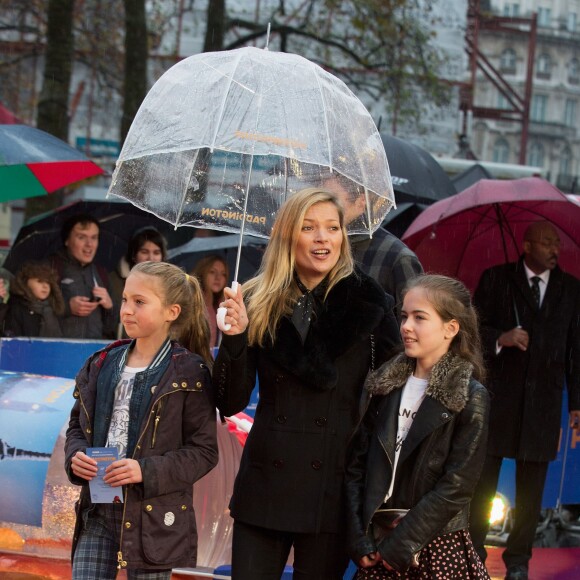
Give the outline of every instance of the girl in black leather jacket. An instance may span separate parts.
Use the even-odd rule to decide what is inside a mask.
[[[444,276],[424,275],[412,280],[405,291],[400,329],[405,351],[368,376],[366,387],[371,400],[351,444],[345,484],[349,517],[349,541],[350,555],[359,567],[356,578],[490,578],[475,551],[468,532],[469,505],[485,456],[489,399],[486,389],[477,381],[483,377],[483,370],[476,314],[468,291],[461,282]]]

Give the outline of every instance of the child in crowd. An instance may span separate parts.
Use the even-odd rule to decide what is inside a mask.
[[[224,289],[228,281],[228,266],[226,261],[222,256],[216,255],[211,255],[203,258],[197,263],[192,273],[198,278],[203,292],[210,329],[210,345],[212,348],[220,345],[221,334],[217,326],[216,318],[219,305],[224,299]]]
[[[65,310],[63,297],[60,288],[57,273],[46,263],[29,261],[23,264],[12,283],[4,323],[4,336],[49,337],[58,338],[63,337],[60,322],[58,317],[63,315]]]
[[[73,541],[73,579],[115,579],[118,569],[127,569],[128,579],[169,580],[172,567],[192,567],[196,566],[197,544],[196,522],[192,504],[193,484],[217,464],[216,416],[209,374],[208,328],[203,309],[204,305],[198,282],[174,265],[149,261],[135,265],[127,278],[122,298],[121,319],[130,340],[117,341],[91,356],[77,376],[74,394],[76,401],[72,409],[65,445],[65,467],[71,482],[82,486]],[[103,482],[118,489],[122,503],[92,503],[88,484],[97,474],[97,462],[86,454],[87,447],[117,447],[119,459],[107,467]],[[180,343],[172,339],[178,335]]]
[[[359,566],[356,578],[490,578],[474,549],[468,531],[469,504],[485,458],[489,399],[487,391],[480,383],[484,374],[476,314],[468,290],[457,280],[437,275],[422,275],[409,282],[404,294],[400,329],[405,351],[369,375],[365,387],[372,398],[351,445],[346,481],[346,489],[349,514],[349,547],[352,558]]]

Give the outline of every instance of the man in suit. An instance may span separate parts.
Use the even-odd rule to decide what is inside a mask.
[[[423,273],[423,269],[415,253],[411,250],[398,238],[380,226],[373,234],[372,238],[367,234],[360,234],[349,236],[354,260],[361,270],[379,283],[382,288],[395,299],[395,309],[397,314],[402,304],[402,292],[408,280]],[[352,182],[338,174],[323,181],[322,187],[335,194],[343,206],[346,225],[364,216],[366,205],[366,199],[362,187],[352,191]]]
[[[484,561],[486,556],[484,546],[492,500],[495,495],[502,458],[516,459],[516,500],[514,525],[509,535],[503,557],[507,570],[506,580],[526,580],[536,528],[541,511],[543,490],[549,461],[555,458],[559,443],[563,386],[567,384],[571,427],[580,430],[580,281],[558,268],[560,240],[557,230],[548,222],[540,221],[529,226],[524,235],[523,255],[517,263],[509,263],[493,267],[483,273],[474,297],[481,319],[481,329],[489,376],[486,384],[492,394],[487,458],[471,506],[470,532],[476,549]]]

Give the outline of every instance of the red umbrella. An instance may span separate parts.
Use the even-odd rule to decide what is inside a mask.
[[[104,173],[104,170],[79,151],[70,146],[65,142],[43,131],[24,125],[7,124],[0,126],[0,202],[44,195],[81,180]]]
[[[547,181],[537,177],[515,180],[481,180],[460,193],[435,203],[424,210],[414,221],[401,238],[418,256],[425,271],[445,274],[459,278],[472,290],[477,286],[481,273],[486,269],[497,264],[517,260],[521,254],[524,230],[532,223],[541,220],[548,220],[558,229],[561,239],[560,266],[568,272],[580,278],[580,207]]]

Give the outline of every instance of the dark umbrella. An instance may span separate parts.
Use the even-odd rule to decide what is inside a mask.
[[[9,124],[0,126],[0,203],[12,200],[46,195],[72,183],[104,173],[103,169],[97,165],[82,153],[61,140],[43,131],[24,125]]]
[[[35,218],[21,228],[3,266],[14,274],[25,260],[43,260],[62,247],[60,230],[64,222],[70,217],[78,213],[89,214],[99,220],[100,226],[99,246],[94,262],[101,264],[110,271],[114,269],[126,251],[128,242],[136,229],[147,226],[154,226],[167,238],[169,246],[182,244],[191,238],[191,232],[184,229],[176,231],[170,224],[128,203],[104,201],[77,201]]]
[[[456,193],[453,183],[434,157],[424,149],[416,145],[385,133],[381,133],[381,138],[387,155],[397,206],[397,210],[391,210],[381,225],[392,233],[400,237],[416,217],[429,205]]]
[[[546,220],[552,223],[560,233],[561,240],[560,265],[566,271],[580,277],[580,207],[546,180],[536,177],[516,180],[481,180],[467,189],[453,196],[435,203],[424,210],[409,227],[402,239],[417,255],[426,271],[440,273],[460,278],[472,291],[477,287],[481,273],[487,268],[501,263],[517,260],[521,254],[523,235],[528,225],[540,220]]]
[[[485,167],[477,163],[452,178],[451,180],[457,192],[462,191],[473,185],[482,179],[493,179],[493,177]]]

